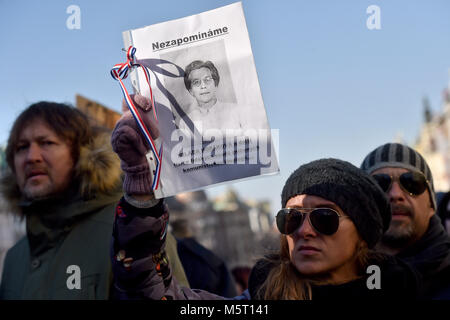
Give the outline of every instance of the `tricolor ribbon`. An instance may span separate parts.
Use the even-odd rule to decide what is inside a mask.
[[[114,79],[119,81],[120,86],[129,109],[130,110],[140,129],[150,146],[156,161],[156,168],[152,185],[152,189],[156,190],[159,186],[162,158],[163,145],[162,143],[159,152],[158,151],[155,143],[148,129],[144,123],[125,86],[122,81],[122,80],[127,78],[130,70],[134,67],[141,68],[144,72],[150,91],[150,97],[151,105],[157,125],[158,123],[158,119],[153,97],[152,89],[150,83],[150,74],[147,68],[140,64],[135,62],[135,56],[136,48],[130,46],[127,51],[127,62],[117,64],[111,69],[111,74]]]

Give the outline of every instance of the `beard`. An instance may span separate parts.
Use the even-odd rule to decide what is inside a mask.
[[[401,248],[405,246],[412,241],[415,236],[415,230],[413,222],[414,216],[414,211],[409,207],[401,204],[392,205],[392,212],[399,211],[403,213],[409,214],[408,219],[396,220],[392,220],[388,229],[383,236],[381,240],[383,244],[389,247],[396,248]]]
[[[53,194],[54,192],[53,184],[49,181],[46,181],[38,185],[25,185],[23,192],[24,197],[28,200],[39,200],[47,198]]]

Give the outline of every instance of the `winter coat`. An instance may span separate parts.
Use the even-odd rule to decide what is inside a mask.
[[[162,200],[152,208],[143,209],[134,207],[122,198],[119,204],[121,215],[116,215],[111,252],[115,282],[115,287],[119,299],[206,300],[218,300],[227,298],[202,290],[185,288],[179,285],[176,278],[172,274],[165,255],[164,246],[169,214],[167,208]],[[380,267],[380,281],[381,289],[371,289],[366,285],[371,273],[356,280],[340,285],[333,285],[317,286],[313,288],[313,299],[344,299],[348,298],[361,299],[383,299],[416,298],[421,291],[421,283],[420,276],[409,265],[394,257],[380,255],[373,263]],[[264,260],[260,260],[253,269],[249,281],[249,290],[234,299],[258,299],[258,290],[267,277],[273,265]],[[130,268],[126,268],[117,256],[120,250],[125,250],[134,261]]]
[[[111,250],[111,259],[114,278],[114,298],[124,300],[139,300],[143,299],[162,300],[203,299],[214,300],[226,298],[203,290],[193,289],[180,285],[176,275],[174,276],[167,253],[168,210],[162,199],[156,205],[150,208],[139,208],[135,207],[122,198],[117,207],[117,213],[115,218]],[[126,264],[127,259],[132,259],[131,265]]]
[[[191,288],[200,289],[226,297],[233,297],[237,294],[234,282],[225,262],[208,249],[203,246],[193,238],[187,237],[188,238],[177,239],[177,245],[179,257],[184,268]]]
[[[121,195],[121,173],[119,160],[111,148],[108,135],[103,133],[96,136],[92,143],[80,150],[80,156],[76,165],[72,184],[65,193],[51,199],[27,202],[20,200],[20,194],[12,174],[3,180],[3,191],[12,207],[16,207],[17,213],[26,219],[26,236],[10,249],[6,255],[0,290],[0,299],[109,299],[112,283],[112,272],[109,257],[109,249],[116,204]],[[169,254],[180,277],[187,284],[183,269],[177,255],[175,238],[171,237],[171,250]],[[6,190],[5,185],[11,187]]]
[[[443,227],[439,217],[433,215],[430,220],[429,226],[423,237],[409,247],[400,252],[397,256],[410,264],[420,272],[423,278],[424,284],[424,295],[428,298],[440,297],[442,292],[450,292],[450,237]]]
[[[379,266],[379,283],[374,277],[375,273],[374,269],[369,269],[366,274],[355,280],[337,285],[311,285],[311,292],[312,300],[346,300],[350,301],[355,300],[384,300],[413,299],[422,298],[421,294],[422,290],[422,283],[420,274],[405,262],[392,256],[377,254],[370,258],[368,265]],[[264,292],[259,290],[271,271],[278,259],[278,255],[274,254],[259,260],[253,268],[249,278],[249,295],[256,300],[263,299]]]

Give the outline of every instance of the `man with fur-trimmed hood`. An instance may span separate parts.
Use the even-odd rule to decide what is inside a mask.
[[[64,104],[48,102],[40,102],[30,106],[19,115],[12,127],[6,150],[6,156],[10,171],[2,180],[2,191],[14,211],[26,220],[26,236],[8,251],[5,261],[0,290],[0,299],[106,299],[111,298],[112,275],[109,257],[109,248],[116,204],[122,194],[122,173],[119,160],[111,149],[109,132],[90,126],[86,117],[79,110]],[[172,244],[167,246],[171,262],[187,286],[187,281],[176,251],[175,239],[171,237]]]

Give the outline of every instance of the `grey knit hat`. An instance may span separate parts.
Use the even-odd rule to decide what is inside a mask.
[[[362,170],[348,162],[336,159],[320,159],[301,166],[290,175],[286,182],[281,195],[283,208],[290,198],[303,194],[317,196],[333,202],[341,208],[351,219],[360,235],[367,243],[369,248],[372,248],[379,240],[389,226],[391,218],[390,204],[385,194],[373,178]]]
[[[436,201],[432,174],[430,168],[421,154],[415,150],[405,145],[397,143],[386,143],[369,153],[363,161],[360,168],[370,174],[371,174],[378,169],[388,167],[403,168],[415,172],[421,172],[426,178],[432,204],[434,209],[436,209]]]

